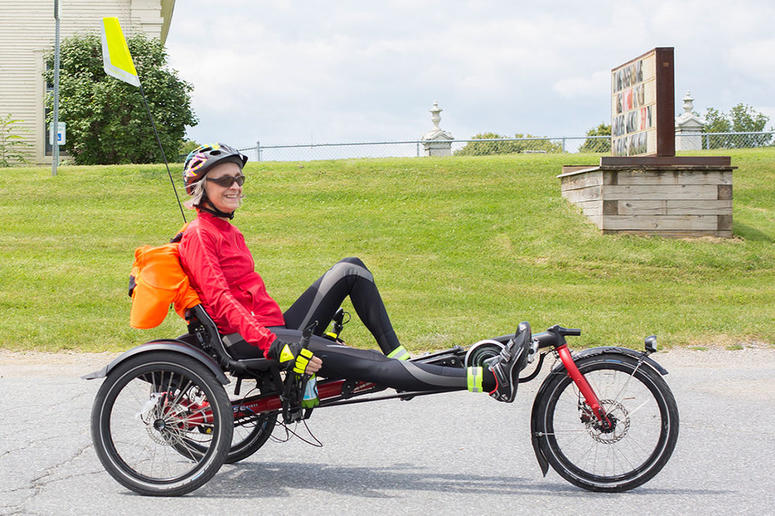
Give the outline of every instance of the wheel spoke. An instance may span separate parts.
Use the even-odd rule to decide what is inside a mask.
[[[589,432],[589,430],[585,428],[581,428],[579,429],[566,429],[556,430],[550,433],[543,433],[542,435],[560,436],[570,434],[582,435],[587,435]]]
[[[628,464],[631,470],[635,469],[637,465],[633,464],[629,459],[619,447],[611,447],[614,453],[618,453]]]
[[[619,402],[621,396],[624,391],[639,368],[642,363],[642,362],[639,361],[637,365],[630,375],[627,378],[624,384],[618,394],[613,398],[614,402]]]
[[[635,413],[636,413],[642,408],[646,405],[650,403],[651,400],[649,400],[647,399],[639,405],[636,408],[629,412],[631,418]]]
[[[178,391],[178,393],[171,403],[173,405],[178,405],[183,396],[188,392],[188,390],[192,388],[192,383],[190,379],[186,384],[185,387],[181,387]],[[181,378],[181,382],[182,384],[182,380]]]

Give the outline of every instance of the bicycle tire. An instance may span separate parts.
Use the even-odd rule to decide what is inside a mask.
[[[613,353],[605,353],[580,359],[576,365],[591,384],[603,407],[614,422],[613,428],[604,428],[599,424],[573,382],[563,369],[547,377],[536,398],[533,408],[533,430],[542,453],[554,470],[574,485],[591,491],[620,492],[638,487],[653,478],[667,463],[676,445],[679,427],[679,413],[673,394],[660,374],[649,366],[632,357]]]

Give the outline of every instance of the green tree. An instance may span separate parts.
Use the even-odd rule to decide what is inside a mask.
[[[731,132],[731,123],[727,118],[725,114],[714,108],[708,107],[705,116],[706,123],[703,129],[703,133],[722,133]],[[704,137],[703,147],[708,149],[721,148],[729,148],[730,142],[730,135],[714,134]]]
[[[706,123],[704,127],[704,132],[708,133],[727,132],[731,132],[731,124],[725,114],[712,107],[709,107],[706,112],[705,117]]]
[[[26,152],[31,147],[30,144],[24,141],[22,136],[18,134],[15,125],[21,122],[21,120],[14,119],[10,113],[5,116],[0,116],[0,167],[9,167],[15,164],[21,164],[28,163]]]
[[[185,159],[189,153],[201,145],[197,142],[193,140],[183,140],[180,144],[178,151],[178,157],[181,161]]]
[[[495,140],[506,139],[510,141],[495,141],[489,142],[485,141],[469,142],[462,148],[456,151],[454,155],[473,155],[471,156],[502,154],[509,154],[527,152],[539,152],[558,153],[562,152],[562,145],[543,138],[535,139],[530,139],[536,137],[529,134],[516,133],[513,138],[490,132],[475,134],[471,139],[478,140]]]
[[[749,107],[741,103],[731,108],[728,116],[732,123],[732,130],[736,132],[759,132],[764,131],[766,125],[770,117],[756,111],[750,106]]]
[[[67,140],[65,149],[78,164],[148,163],[162,161],[159,149],[138,88],[108,76],[104,73],[100,38],[97,34],[75,35],[63,41],[61,49],[59,120],[67,122]],[[149,39],[143,33],[130,37],[127,41],[166,155],[170,159],[176,159],[186,127],[196,125],[198,121],[191,108],[190,95],[192,86],[178,77],[177,71],[167,69],[167,55],[159,39]],[[48,81],[53,81],[53,53],[48,58],[49,68],[45,74]],[[46,100],[49,108],[52,102],[51,96]]]
[[[703,128],[703,133],[748,132],[763,132],[770,117],[756,111],[750,106],[740,103],[730,109],[729,113],[723,113],[712,107],[707,109],[705,116],[706,124]],[[772,134],[752,135],[726,135],[712,134],[704,138],[704,148],[745,148],[769,145],[773,138]]]
[[[607,136],[607,139],[601,138],[592,138],[586,139],[579,149],[579,152],[584,153],[597,153],[610,152],[611,148],[611,142],[610,138],[611,134],[611,125],[609,124],[602,123],[595,128],[590,129],[586,132],[586,136]]]

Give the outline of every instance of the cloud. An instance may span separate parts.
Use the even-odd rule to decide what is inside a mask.
[[[742,74],[747,80],[758,81],[766,83],[769,88],[775,80],[775,38],[770,38],[766,39],[759,39],[752,41],[741,42],[731,47],[728,51],[726,56],[727,64],[732,71]]]
[[[188,134],[200,140],[216,131],[238,144],[254,142],[258,138],[267,143],[292,143],[296,141],[356,141],[370,139],[413,139],[430,128],[428,109],[435,99],[445,109],[441,126],[460,138],[490,130],[512,135],[516,131],[571,136],[610,118],[609,95],[610,69],[656,46],[676,46],[676,90],[678,99],[690,88],[701,106],[723,106],[744,102],[751,105],[770,104],[775,44],[768,24],[775,16],[775,8],[766,2],[654,1],[645,12],[629,3],[611,1],[582,4],[561,0],[550,5],[512,2],[433,0],[419,4],[406,0],[369,4],[344,0],[340,2],[221,2],[216,10],[203,1],[189,0],[175,11],[167,43],[171,64],[195,87],[193,105],[202,122]]]
[[[611,73],[607,70],[601,70],[590,73],[590,75],[573,77],[565,79],[561,79],[554,83],[552,89],[565,98],[573,98],[587,96],[594,96],[599,97],[603,95],[610,95]]]

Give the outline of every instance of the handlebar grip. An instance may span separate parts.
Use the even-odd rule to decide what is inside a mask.
[[[313,333],[318,324],[318,321],[314,321],[304,329],[302,335],[300,342],[302,349],[307,349],[309,345],[310,340]]]
[[[564,328],[558,325],[556,325],[548,329],[563,336],[581,336],[581,329]]]

